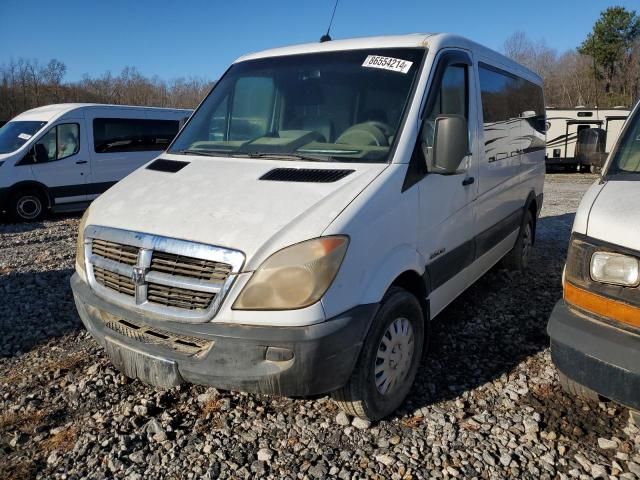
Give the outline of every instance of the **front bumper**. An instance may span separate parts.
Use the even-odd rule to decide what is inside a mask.
[[[636,410],[640,410],[640,335],[616,327],[572,310],[566,304],[564,300],[560,300],[552,311],[547,328],[551,341],[551,353],[553,361],[557,368],[570,378],[609,399]]]
[[[223,389],[292,396],[299,396],[326,393],[341,387],[348,381],[371,323],[378,309],[378,304],[361,305],[322,323],[304,327],[249,326],[215,323],[190,324],[173,322],[160,322],[111,304],[96,296],[90,287],[75,273],[70,280],[77,309],[86,328],[105,350],[115,365],[127,375],[161,387],[172,387],[184,381],[213,386]],[[163,331],[181,336],[205,340],[210,345],[201,354],[192,355],[161,345],[143,342],[134,335],[127,335],[106,325],[119,319],[140,325],[162,326]]]

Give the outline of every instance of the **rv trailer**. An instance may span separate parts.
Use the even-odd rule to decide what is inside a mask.
[[[576,169],[577,171],[588,170],[595,171],[601,168],[608,154],[614,145],[630,112],[626,107],[617,107],[610,109],[591,109],[578,106],[571,109],[563,109],[547,107],[546,112],[547,121],[546,137],[547,141],[546,154],[546,164],[548,168],[558,167]]]

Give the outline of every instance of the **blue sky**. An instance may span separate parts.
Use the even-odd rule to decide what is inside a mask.
[[[117,73],[125,66],[134,66],[145,75],[168,79],[193,76],[216,79],[234,59],[245,53],[288,44],[317,41],[327,27],[334,0],[291,1],[287,0],[260,1],[256,0],[184,0],[180,1],[156,0],[0,0],[0,64],[17,57],[33,58],[43,62],[56,57],[68,66],[66,81],[79,80],[84,73],[95,76],[107,71]],[[516,30],[524,31],[532,40],[542,40],[560,52],[577,46],[586,36],[602,10],[611,5],[620,5],[640,11],[639,1],[619,0],[615,2],[588,0],[537,0],[532,2],[488,0],[395,0],[340,0],[332,30],[333,38],[434,31],[458,33],[495,49],[500,49],[505,39]]]

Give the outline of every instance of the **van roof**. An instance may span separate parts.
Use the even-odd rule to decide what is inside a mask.
[[[421,48],[437,50],[446,47],[453,47],[471,50],[480,55],[481,61],[489,59],[493,63],[497,64],[502,67],[536,83],[542,84],[542,80],[537,74],[518,63],[497,52],[472,41],[464,37],[448,33],[414,33],[402,35],[366,37],[301,44],[271,49],[244,55],[238,58],[234,63],[261,58],[309,53],[314,53],[372,48]]]
[[[16,116],[13,120],[27,120],[50,121],[62,115],[78,109],[99,107],[102,108],[110,108],[140,110],[148,110],[155,111],[162,110],[176,112],[182,112],[191,114],[192,110],[187,109],[163,108],[140,106],[117,105],[88,103],[64,103],[60,104],[53,104],[39,107],[28,110]]]

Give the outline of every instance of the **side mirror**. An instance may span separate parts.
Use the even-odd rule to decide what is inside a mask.
[[[434,125],[434,137],[432,151],[432,158],[430,168],[434,173],[447,174],[452,174],[456,173],[462,161],[469,153],[468,125],[463,115],[441,115],[435,118]]]
[[[34,147],[33,154],[34,163],[45,163],[49,161],[49,157],[45,146],[42,144],[37,143]]]

